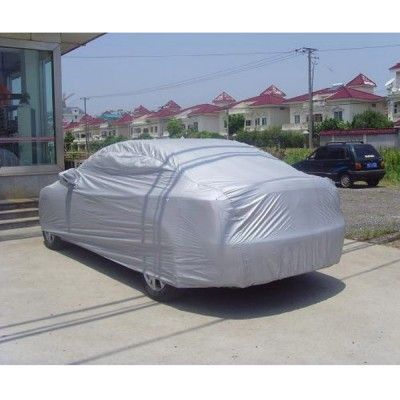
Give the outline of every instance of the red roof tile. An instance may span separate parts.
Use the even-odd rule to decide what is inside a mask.
[[[213,104],[200,104],[189,108],[194,109],[187,115],[190,116],[205,114],[210,114],[219,112],[223,109]]]
[[[87,114],[83,116],[79,122],[81,124],[89,123],[87,124],[92,125],[100,124],[106,122],[104,119],[91,116]]]
[[[212,102],[215,104],[228,103],[234,103],[236,100],[234,98],[224,91],[223,92],[214,98]]]
[[[266,95],[261,95],[254,98],[253,97],[253,102],[250,104],[253,106],[272,105],[280,105],[284,103],[284,99],[282,96]]]
[[[282,97],[285,97],[286,95],[284,92],[274,85],[270,85],[269,87],[262,92],[261,91],[260,96],[265,95],[270,95]]]
[[[331,100],[348,99],[355,99],[369,101],[378,101],[383,99],[383,97],[373,94],[351,88],[346,85],[332,88],[327,88],[316,91],[313,92],[313,97],[318,94],[323,95],[328,95],[326,98],[327,101]],[[309,98],[308,93],[296,97],[285,100],[287,103],[308,101]]]
[[[115,121],[113,121],[113,124],[117,124],[115,125],[122,124],[126,124],[132,122],[134,118],[132,114],[126,113],[119,119]]]
[[[383,99],[383,97],[377,95],[347,87],[342,86],[332,95],[327,98],[327,100],[351,99],[355,99],[369,101],[378,101]]]
[[[400,62],[397,63],[391,67],[390,66],[389,70],[400,69]]]
[[[376,87],[377,85],[370,79],[363,74],[361,73],[356,76],[356,77],[346,84],[347,87],[356,86],[365,86]]]
[[[136,119],[137,118],[150,113],[150,111],[142,105],[141,105],[137,107],[133,110],[133,115]]]
[[[182,110],[180,106],[176,103],[174,101],[170,100],[156,112],[152,112],[149,116],[149,118],[163,118],[172,116],[178,113]]]
[[[301,102],[308,101],[309,97],[308,93],[306,94],[305,94],[288,99],[285,100],[285,102]],[[336,92],[337,90],[337,88],[325,88],[312,92],[313,96],[320,94],[322,95],[325,94],[331,94]]]
[[[63,126],[64,130],[72,129],[77,127],[81,124],[78,122],[71,122],[64,125]]]

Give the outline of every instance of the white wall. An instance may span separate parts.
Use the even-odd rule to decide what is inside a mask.
[[[341,136],[343,135],[337,136],[320,136],[320,144],[323,145],[332,141],[363,141],[364,143],[368,143],[372,145],[378,149],[381,147],[400,147],[400,140],[399,133],[395,134],[390,134],[368,135],[353,135]]]

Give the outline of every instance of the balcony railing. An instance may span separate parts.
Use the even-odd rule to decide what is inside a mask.
[[[308,130],[308,124],[306,123],[300,123],[296,124],[292,123],[282,124],[282,130],[292,130],[301,131]]]

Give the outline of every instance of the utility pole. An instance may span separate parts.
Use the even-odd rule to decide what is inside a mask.
[[[87,155],[89,152],[89,139],[88,134],[89,136],[88,127],[87,114],[87,110],[86,103],[88,99],[89,101],[89,97],[82,97],[81,100],[83,100],[84,104],[85,125],[85,139],[86,149]]]
[[[309,104],[308,122],[309,142],[309,148],[311,149],[313,146],[314,121],[313,110],[313,67],[312,63],[313,57],[313,53],[318,49],[306,47],[304,47],[299,50],[300,51],[307,54],[308,62],[308,82]]]
[[[226,123],[227,135],[227,139],[230,140],[231,138],[229,132],[229,108],[226,108]]]

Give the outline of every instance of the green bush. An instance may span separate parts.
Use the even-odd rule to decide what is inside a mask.
[[[367,128],[374,128],[376,129],[393,127],[393,122],[389,120],[386,116],[378,112],[370,110],[365,111],[365,112],[355,115],[351,124],[351,127],[356,129]]]
[[[138,138],[139,139],[153,139],[153,137],[148,133],[143,133],[139,135]]]
[[[379,150],[379,151],[382,156],[384,160],[386,170],[386,174],[384,179],[389,182],[395,184],[400,183],[400,148],[384,148]]]
[[[189,131],[186,135],[185,137],[190,138],[211,138],[224,139],[225,137],[219,134],[214,132],[204,131],[197,132],[193,131]]]
[[[239,131],[235,137],[235,140],[259,147],[266,147],[270,148],[274,147],[281,148],[295,148],[302,147],[305,142],[303,134],[297,132],[287,131],[282,131],[280,127],[272,127],[262,131]]]
[[[318,133],[322,131],[337,130],[343,130],[351,128],[351,123],[346,122],[333,118],[328,118],[330,119],[325,119],[323,122],[315,124],[315,132]]]

